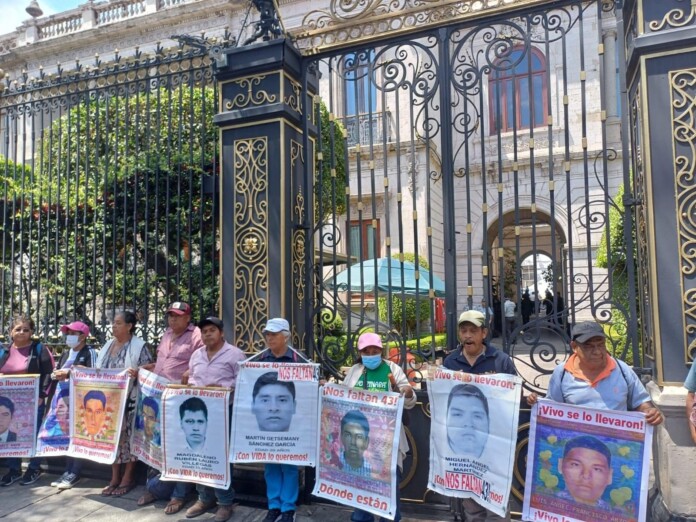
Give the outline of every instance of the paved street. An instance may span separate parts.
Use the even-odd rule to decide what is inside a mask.
[[[140,508],[135,504],[145,489],[141,485],[122,498],[100,497],[100,492],[105,484],[105,480],[91,479],[84,479],[73,489],[60,492],[55,488],[50,487],[50,482],[55,480],[56,475],[44,474],[36,484],[29,486],[20,486],[18,482],[9,487],[0,488],[0,519],[11,521],[36,522],[66,522],[87,521],[110,522],[154,522],[165,521],[170,522],[187,520],[183,511],[176,515],[165,515],[163,511],[166,502],[160,502]],[[297,522],[316,521],[348,522],[350,518],[350,510],[341,507],[317,504],[299,506]],[[235,522],[258,522],[265,516],[265,510],[262,506],[245,503],[242,499],[230,521]],[[444,511],[439,518],[432,511],[426,516],[410,515],[401,519],[405,522],[431,522],[450,521],[454,518]],[[213,511],[193,520],[212,520],[215,516]]]

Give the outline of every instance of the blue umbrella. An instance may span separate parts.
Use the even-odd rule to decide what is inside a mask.
[[[393,258],[368,259],[360,263],[355,264],[330,279],[328,286],[339,291],[350,291],[358,293],[375,293],[375,287],[381,292],[404,293],[412,296],[419,295],[428,295],[432,283],[432,287],[436,297],[444,297],[445,293],[444,281],[423,268],[418,269],[419,278],[416,282],[416,268],[414,263],[406,261],[402,262]]]

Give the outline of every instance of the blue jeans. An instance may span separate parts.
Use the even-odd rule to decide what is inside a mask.
[[[21,458],[6,458],[6,464],[10,471],[21,471]],[[38,434],[43,418],[45,406],[43,403],[39,405],[37,412],[37,420],[36,433]],[[34,457],[29,460],[28,470],[36,470],[40,469],[41,457]]]
[[[72,473],[79,476],[83,465],[83,460],[78,458],[66,457],[66,466],[65,471]]]
[[[398,522],[401,520],[400,507],[400,490],[399,485],[401,481],[402,473],[401,468],[397,466],[396,475],[396,509],[394,518],[394,522]],[[374,522],[374,514],[359,509],[355,509],[351,516],[350,520],[353,522]],[[391,520],[380,516],[380,522],[385,522]]]
[[[213,488],[207,486],[197,485],[196,487],[199,497],[199,501],[209,505],[213,504],[217,498],[217,503],[222,506],[228,506],[233,504],[234,500],[235,492],[233,488],[233,483],[231,480],[230,485],[227,489]],[[230,475],[233,476],[233,465],[230,463]]]
[[[299,490],[299,469],[297,466],[284,464],[266,464],[264,472],[265,480],[267,488],[268,510],[278,509],[282,512],[295,511]]]
[[[166,481],[160,480],[161,474],[157,474],[157,475],[146,480],[146,490],[159,500],[171,500],[169,499],[186,500],[194,488],[194,484],[185,482],[173,481]]]

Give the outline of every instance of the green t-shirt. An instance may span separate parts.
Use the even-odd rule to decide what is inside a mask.
[[[365,368],[362,374],[354,386],[356,388],[382,392],[391,391],[391,386],[389,378],[391,371],[390,366],[385,362],[383,360],[379,367],[374,370],[372,370]],[[367,377],[367,386],[365,386],[365,380]]]

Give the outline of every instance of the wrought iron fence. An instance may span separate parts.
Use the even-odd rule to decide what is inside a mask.
[[[192,304],[195,316],[217,309],[219,257],[217,178],[219,172],[217,134],[212,118],[217,111],[217,90],[209,58],[202,49],[181,47],[174,49],[157,48],[152,55],[137,51],[131,56],[96,57],[92,64],[77,63],[73,70],[58,69],[52,74],[42,72],[38,78],[8,79],[0,99],[0,175],[2,179],[2,241],[0,285],[0,325],[6,327],[15,313],[29,314],[37,323],[37,335],[55,342],[60,324],[76,318],[88,323],[99,342],[108,336],[114,311],[133,308],[141,321],[138,334],[154,344],[165,327],[164,311],[170,301],[185,300]]]

